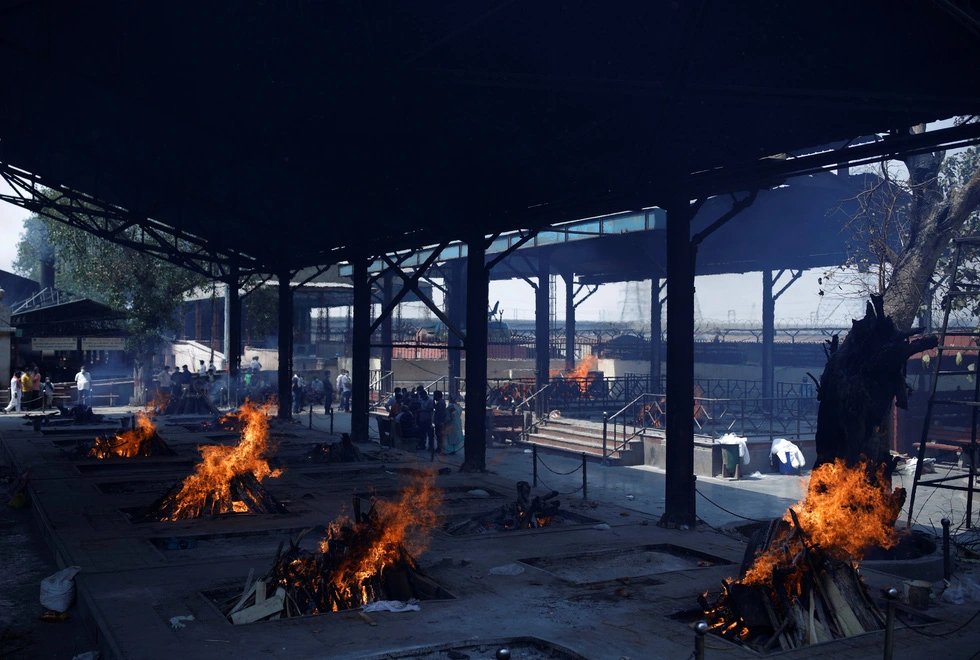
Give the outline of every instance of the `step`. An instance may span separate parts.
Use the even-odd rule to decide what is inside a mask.
[[[579,455],[583,453],[592,456],[602,458],[603,451],[601,438],[573,438],[561,437],[546,433],[539,433],[528,436],[528,442],[551,449],[559,450],[563,452]],[[608,458],[611,462],[618,464],[628,460],[628,464],[642,464],[643,460],[642,451],[642,439],[637,439],[629,443],[629,447],[626,452],[616,451],[610,451]]]

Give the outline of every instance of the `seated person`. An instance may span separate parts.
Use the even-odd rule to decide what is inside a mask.
[[[418,447],[424,449],[425,436],[423,431],[419,426],[414,416],[409,409],[405,408],[396,416],[395,421],[398,427],[398,434],[399,438],[404,440],[415,439]]]

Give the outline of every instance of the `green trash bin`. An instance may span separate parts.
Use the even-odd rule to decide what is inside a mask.
[[[731,445],[733,446],[722,447],[723,471],[723,476],[735,476],[740,460],[739,451],[738,446]]]

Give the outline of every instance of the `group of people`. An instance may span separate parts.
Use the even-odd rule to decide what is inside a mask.
[[[45,410],[53,406],[55,389],[48,376],[42,382],[39,368],[35,363],[26,368],[15,371],[10,382],[10,399],[7,406],[1,410],[5,413],[36,409]]]
[[[451,398],[447,401],[440,390],[436,390],[430,399],[425,388],[419,385],[412,389],[396,387],[392,396],[385,404],[390,418],[397,427],[399,436],[404,440],[416,439],[416,449],[439,453],[454,451],[457,444],[455,435],[460,434],[458,410]]]

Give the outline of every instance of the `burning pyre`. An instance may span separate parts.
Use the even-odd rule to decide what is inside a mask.
[[[282,470],[273,470],[263,456],[269,448],[269,405],[258,407],[247,400],[240,410],[241,438],[235,446],[210,445],[198,447],[204,461],[197,465],[194,473],[179,483],[146,509],[140,520],[169,521],[228,513],[286,513],[286,508],[261,486],[262,479],[281,476]]]
[[[134,418],[134,428],[113,436],[103,435],[96,438],[86,456],[90,458],[104,459],[116,457],[130,458],[135,457],[164,456],[172,456],[177,455],[157,433],[154,425],[149,416],[142,412],[138,412]]]
[[[428,471],[401,491],[396,502],[376,500],[366,514],[360,514],[360,499],[354,499],[354,518],[343,517],[331,523],[315,551],[302,550],[299,545],[302,535],[283,553],[281,544],[269,572],[246,592],[227,613],[234,623],[245,623],[268,617],[301,616],[357,608],[377,600],[408,600],[419,597],[420,568],[414,558],[428,547],[429,536],[437,521],[437,510],[441,502],[441,491],[434,486],[435,471]]]
[[[805,500],[790,508],[782,520],[773,522],[760,537],[753,538],[757,545],[753,556],[751,543],[740,580],[722,582],[723,591],[715,602],[709,601],[707,592],[698,599],[713,631],[726,638],[766,649],[777,647],[787,650],[883,628],[884,618],[857,572],[857,564],[869,548],[877,546],[887,549],[899,542],[894,525],[906,497],[903,489],[892,490],[883,465],[874,470],[865,462],[849,468],[842,459],[814,468]]]

